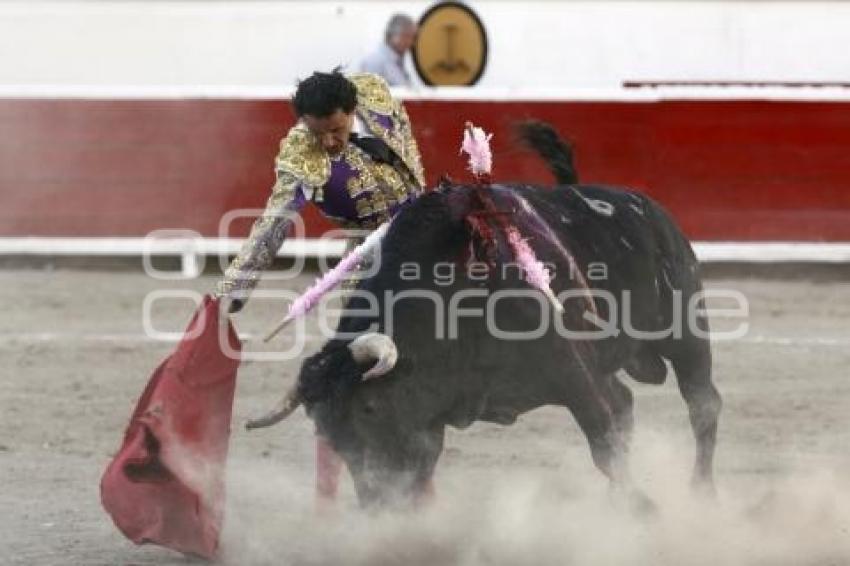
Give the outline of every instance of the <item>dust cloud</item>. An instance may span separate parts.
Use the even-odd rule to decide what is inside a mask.
[[[591,468],[565,469],[492,471],[485,482],[474,469],[441,469],[436,500],[426,507],[403,513],[374,513],[358,510],[349,489],[335,510],[317,514],[308,481],[283,475],[268,462],[241,462],[231,465],[230,500],[222,549],[225,564],[360,565],[439,565],[591,564],[599,566],[630,564],[681,565],[821,565],[847,563],[850,558],[850,484],[832,469],[810,470],[804,473],[789,472],[751,485],[719,484],[716,499],[693,492],[689,487],[688,448],[682,440],[648,432],[637,437],[632,456],[635,481],[657,504],[656,513],[638,515],[608,489],[607,482]]]

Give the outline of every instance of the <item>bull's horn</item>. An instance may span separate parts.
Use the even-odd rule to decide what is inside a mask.
[[[376,360],[374,366],[362,375],[364,379],[368,379],[381,376],[392,370],[398,359],[398,350],[392,339],[385,334],[377,333],[369,333],[360,336],[347,345],[355,362],[360,363]]]
[[[249,430],[271,426],[285,419],[297,409],[301,403],[298,393],[298,388],[297,384],[289,389],[289,390],[274,408],[268,413],[260,418],[248,420],[245,426],[248,431]]]

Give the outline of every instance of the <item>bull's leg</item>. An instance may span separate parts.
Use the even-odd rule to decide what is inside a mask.
[[[414,494],[414,505],[419,508],[427,507],[436,501],[436,489],[434,483],[433,472],[427,479],[423,481],[421,486]]]
[[[443,449],[444,444],[445,428],[443,425],[437,425],[428,432],[427,435],[423,436],[422,441],[427,448],[422,451],[423,457],[418,468],[419,472],[414,489],[414,504],[421,507],[433,503],[436,498],[436,492],[434,482],[434,475],[436,466]]]
[[[616,425],[613,411],[608,401],[602,397],[602,391],[594,387],[586,394],[572,399],[569,406],[579,426],[587,437],[594,464],[615,485],[625,484],[629,482],[626,460],[627,455],[625,442]]]
[[[583,385],[574,388],[567,403],[579,426],[587,437],[594,463],[599,470],[608,477],[615,492],[626,496],[628,502],[636,511],[647,512],[654,509],[654,505],[648,497],[635,487],[629,473],[627,436],[623,429],[631,419],[631,405],[627,409],[625,395],[622,399],[614,400],[610,392],[612,387],[607,376],[598,384],[590,379],[583,380]],[[615,406],[620,407],[622,420],[619,425]],[[618,392],[622,395],[623,391],[619,388]]]
[[[714,494],[713,464],[719,416],[722,404],[721,398],[711,379],[712,362],[709,343],[705,340],[689,337],[674,351],[670,357],[677,379],[680,391],[688,407],[690,420],[696,443],[696,459],[693,477],[693,486]]]
[[[622,436],[627,448],[630,444],[634,424],[634,405],[633,396],[631,390],[617,378],[616,374],[612,374],[604,380],[606,391],[613,413],[614,423],[618,431]]]

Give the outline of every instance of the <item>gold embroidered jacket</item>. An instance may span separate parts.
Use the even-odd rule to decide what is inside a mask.
[[[420,194],[425,184],[420,154],[403,104],[393,98],[385,81],[377,75],[362,73],[349,76],[357,90],[356,114],[371,135],[383,141],[397,157],[396,166],[377,162],[353,143],[348,143],[341,155],[331,158],[321,147],[314,135],[301,123],[293,127],[282,141],[275,162],[276,181],[263,213],[254,223],[248,239],[226,271],[216,290],[217,294],[244,299],[257,284],[262,271],[270,265],[286,237],[292,218],[309,200],[315,203],[325,215],[345,227],[372,229],[393,215],[400,207]]]

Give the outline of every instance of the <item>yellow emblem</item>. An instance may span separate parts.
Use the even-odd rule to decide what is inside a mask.
[[[486,33],[478,16],[467,6],[459,2],[439,2],[426,12],[420,19],[416,41],[412,49],[413,58],[417,72],[424,83],[439,86],[471,86],[479,80],[485,69],[488,49]]]

